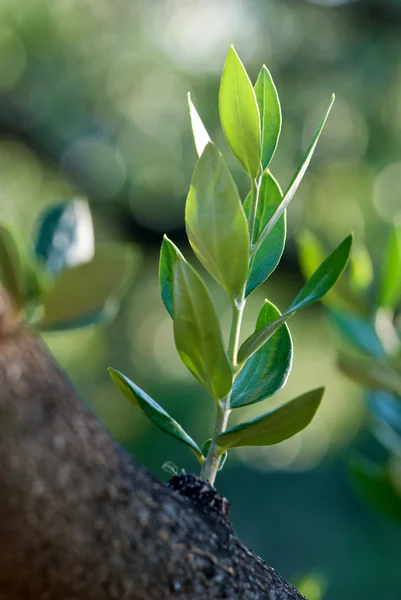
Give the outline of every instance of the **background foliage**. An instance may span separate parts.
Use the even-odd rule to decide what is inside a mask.
[[[182,452],[181,447],[153,428],[123,399],[107,376],[106,366],[115,365],[162,402],[185,426],[195,421],[200,439],[210,427],[211,410],[204,411],[203,391],[181,365],[174,348],[171,321],[159,298],[157,256],[164,231],[182,248],[184,204],[196,156],[190,132],[186,94],[188,90],[217,146],[227,149],[218,121],[217,95],[220,74],[229,45],[233,42],[253,80],[263,62],[269,66],[279,91],[283,113],[282,140],[271,167],[282,188],[289,183],[333,90],[338,98],[308,172],[288,212],[288,242],[280,270],[251,298],[249,315],[254,315],[266,295],[280,308],[287,306],[303,282],[299,269],[294,238],[304,224],[332,248],[352,229],[375,257],[387,233],[386,223],[400,212],[401,148],[401,74],[400,50],[401,4],[396,0],[325,1],[277,0],[187,0],[150,0],[128,3],[117,0],[0,0],[0,217],[29,236],[39,211],[62,197],[85,196],[91,201],[97,242],[115,241],[134,242],[143,261],[116,323],[60,334],[47,334],[45,340],[104,423],[126,448],[161,478],[161,456],[191,471],[196,461]],[[364,507],[348,485],[343,460],[355,446],[373,444],[365,431],[362,392],[336,371],[334,336],[319,306],[292,323],[294,366],[282,401],[302,390],[326,384],[325,398],[314,422],[305,432],[276,447],[247,449],[229,458],[218,488],[233,501],[233,521],[247,544],[289,578],[313,571],[324,575],[328,583],[327,598],[399,599],[401,587],[399,563],[400,527]],[[247,182],[228,151],[225,155],[243,195]],[[215,304],[229,315],[224,296],[215,285],[213,289]],[[242,409],[241,420],[256,415],[252,406]],[[252,331],[254,320],[245,318],[245,335]]]

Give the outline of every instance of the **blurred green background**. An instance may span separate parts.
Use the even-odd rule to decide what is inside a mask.
[[[397,0],[362,0],[348,3],[340,0],[130,0],[0,0],[0,218],[17,226],[28,236],[38,212],[54,201],[76,195],[90,199],[98,240],[119,239],[135,243],[143,261],[117,320],[108,326],[45,336],[45,340],[92,408],[113,434],[135,458],[162,479],[168,478],[160,466],[167,459],[190,471],[198,467],[187,451],[155,429],[125,401],[106,374],[107,365],[121,369],[176,417],[199,443],[208,437],[213,418],[212,402],[181,364],[174,347],[171,321],[160,300],[157,280],[158,252],[164,231],[189,255],[183,227],[184,203],[196,157],[187,113],[186,94],[189,90],[211,136],[223,150],[243,195],[246,191],[246,178],[229,152],[218,122],[217,99],[219,80],[228,46],[233,42],[253,80],[264,62],[269,67],[278,89],[283,111],[283,131],[271,170],[285,189],[334,90],[337,100],[308,173],[288,212],[289,230],[287,248],[277,273],[251,298],[245,320],[245,333],[252,331],[257,310],[266,296],[284,310],[302,284],[293,236],[306,224],[333,248],[350,230],[375,253],[380,251],[387,223],[401,212],[401,3]],[[309,429],[277,447],[233,451],[218,481],[218,490],[232,501],[233,522],[244,541],[288,579],[316,571],[328,583],[327,599],[395,600],[401,598],[401,528],[365,507],[348,484],[345,463],[351,449],[367,443],[362,392],[336,371],[335,359],[338,343],[319,305],[289,323],[295,346],[294,366],[288,384],[273,402],[279,403],[309,389],[326,383],[327,391],[317,416]],[[213,287],[214,302],[229,323],[228,309],[223,293]],[[232,418],[244,418],[261,411],[250,407]]]

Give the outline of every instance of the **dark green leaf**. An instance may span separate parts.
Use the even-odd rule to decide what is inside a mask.
[[[378,296],[378,306],[387,306],[393,308],[398,304],[401,296],[401,227],[393,225],[387,241],[382,267],[380,273],[380,284]]]
[[[256,178],[260,170],[261,148],[259,111],[254,90],[245,69],[234,48],[230,47],[224,67],[220,86],[219,99],[219,111],[222,128],[233,153],[244,168],[252,178]]]
[[[270,162],[273,156],[277,146],[281,129],[281,109],[278,94],[269,70],[263,65],[255,85],[255,93],[259,109],[261,126],[261,145],[262,149],[261,156],[262,170],[266,169]]]
[[[188,101],[192,130],[196,149],[198,157],[202,156],[203,151],[207,144],[211,141],[207,131],[194,105],[191,100],[189,92],[188,95]]]
[[[94,253],[94,236],[92,219],[89,207],[86,201],[74,199],[66,202],[51,206],[38,220],[38,229],[35,246],[35,253],[43,262],[47,271],[53,275],[57,275],[65,268],[74,266],[92,260]]]
[[[238,364],[243,364],[260,348],[265,344],[278,328],[299,310],[308,306],[320,299],[335,283],[344,269],[348,259],[352,242],[352,235],[350,235],[340,244],[318,268],[299,293],[287,312],[277,319],[251,335],[242,345],[239,350],[238,357]]]
[[[270,233],[266,238],[256,253],[252,258],[250,273],[248,279],[246,291],[246,296],[248,296],[271,275],[277,266],[281,258],[285,246],[286,230],[286,210],[282,215]],[[277,182],[267,170],[263,175],[260,189],[255,221],[255,232],[256,240],[259,235],[281,201],[282,197],[282,192]],[[249,215],[251,196],[251,192],[247,197],[244,203],[244,210],[248,220]]]
[[[165,235],[161,247],[159,267],[159,280],[162,300],[169,314],[173,319],[173,274],[175,265],[178,259],[185,260],[183,256],[175,244]]]
[[[148,419],[160,429],[189,447],[201,463],[203,462],[203,456],[201,451],[198,446],[194,441],[184,430],[179,423],[172,418],[163,408],[127,377],[117,370],[111,368],[107,369],[115,384],[129,401],[146,415]]]
[[[232,409],[261,401],[278,392],[285,384],[291,369],[292,361],[292,341],[288,326],[284,323],[270,338],[247,362],[234,381],[230,404]],[[264,327],[281,316],[280,312],[273,304],[266,300],[257,320],[256,331]]]
[[[206,458],[209,451],[211,443],[211,439],[207,439],[203,444],[201,448],[203,454]],[[225,450],[221,456],[218,471],[222,470],[225,464],[228,454]]]
[[[52,328],[58,324],[65,324],[81,319],[90,319],[91,315],[103,310],[105,302],[112,298],[118,298],[125,292],[132,280],[136,263],[136,254],[133,248],[122,244],[108,244],[98,249],[92,261],[77,266],[63,271],[43,299],[44,315],[36,325],[43,329]]]
[[[21,248],[22,244],[17,233],[3,223],[0,223],[0,281],[13,300],[17,308],[23,308],[26,292],[26,284],[24,270],[23,252]]]
[[[356,456],[349,464],[350,475],[357,490],[369,503],[373,507],[379,510],[386,515],[394,520],[401,521],[401,497],[393,487],[386,468]]]
[[[238,297],[246,281],[248,269],[249,245],[249,238],[247,222],[235,184],[221,154],[213,144],[209,142],[199,159],[193,175],[190,190],[187,198],[185,219],[188,238],[195,253],[203,265],[219,284],[223,286],[232,297]]]
[[[320,136],[322,132],[330,111],[334,102],[334,95],[333,95],[329,106],[312,140],[303,158],[302,162],[288,188],[280,204],[265,227],[260,236],[257,244],[260,245],[275,225],[292,199],[301,182],[310,162]]]
[[[190,265],[182,260],[178,260],[174,270],[174,331],[176,347],[183,362],[194,376],[211,394],[216,399],[224,398],[230,392],[232,384],[232,371],[224,349],[222,336],[218,319],[208,291],[202,279]]]
[[[323,387],[308,392],[280,407],[251,421],[233,427],[218,436],[216,442],[219,446],[225,449],[244,446],[266,446],[279,443],[291,437],[302,430],[310,423],[314,416],[321,401],[324,391]]]
[[[353,237],[351,233],[326,259],[317,269],[307,282],[290,306],[291,311],[306,307],[320,299],[329,291],[336,282],[342,273],[348,261],[352,244]]]
[[[336,326],[348,341],[367,354],[376,358],[386,358],[386,353],[372,323],[366,322],[359,317],[353,314],[331,310],[329,314],[332,320]]]

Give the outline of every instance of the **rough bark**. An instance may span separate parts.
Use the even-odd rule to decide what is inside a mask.
[[[22,327],[12,331],[12,321],[2,319],[0,308],[0,422],[0,600],[152,600],[174,599],[181,600],[240,599],[301,600],[302,596],[271,568],[242,545],[229,522],[225,503],[215,507],[210,488],[206,489],[206,506],[163,485],[137,465],[117,447],[91,413],[79,399],[65,376],[51,359],[39,340]]]

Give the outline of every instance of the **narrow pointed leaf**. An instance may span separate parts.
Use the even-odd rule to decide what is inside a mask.
[[[338,361],[338,366],[342,372],[355,382],[363,386],[368,388],[387,391],[394,394],[401,399],[401,375],[395,370],[384,363],[374,359],[358,359],[344,354],[339,356]]]
[[[188,101],[192,130],[196,149],[198,157],[200,157],[203,151],[207,144],[211,141],[207,131],[190,97],[190,93],[188,93]]]
[[[345,267],[348,260],[352,242],[352,235],[350,235],[340,244],[318,268],[304,286],[291,305],[288,311],[279,318],[252,334],[242,345],[239,350],[238,357],[239,366],[243,364],[257,351],[265,344],[281,325],[294,315],[297,311],[308,306],[317,301],[335,284]]]
[[[401,522],[401,497],[392,484],[388,471],[385,467],[375,464],[360,457],[355,457],[350,461],[349,468],[351,478],[359,494],[374,508],[379,510],[391,518]]]
[[[260,169],[261,152],[260,123],[259,111],[255,94],[250,80],[242,63],[233,47],[231,47],[228,53],[222,75],[219,94],[219,113],[223,130],[230,147],[233,153],[244,168],[252,178],[256,178]]]
[[[39,219],[37,227],[38,231],[36,236],[35,249],[36,256],[42,260],[49,274],[56,275],[66,268],[74,266],[91,260],[94,255],[94,235],[92,218],[87,201],[74,199],[70,201],[51,206]]]
[[[317,269],[304,286],[291,305],[290,310],[297,310],[305,307],[322,298],[332,287],[336,282],[342,273],[348,261],[351,249],[353,236],[350,233],[343,241],[325,260]]]
[[[284,212],[270,233],[252,258],[250,272],[247,283],[246,296],[248,296],[271,275],[277,266],[280,260],[284,249],[286,236],[286,210]],[[260,189],[255,221],[255,233],[256,239],[280,203],[282,198],[282,192],[277,182],[267,170],[263,175]],[[247,220],[249,217],[251,195],[249,193],[244,203],[244,209]]]
[[[235,379],[230,402],[231,408],[235,408],[262,401],[276,393],[285,385],[292,366],[292,339],[287,325],[283,323],[270,338],[246,363],[244,367]],[[281,316],[280,312],[273,304],[266,300],[257,320],[256,330],[261,329]]]
[[[174,270],[174,286],[173,290],[174,306],[174,333],[177,350],[183,362],[194,376],[211,394],[216,399],[220,399],[226,396],[232,388],[232,371],[225,352],[218,318],[208,291],[202,279],[190,265],[182,260],[178,260]]]
[[[203,462],[203,456],[201,450],[195,442],[185,431],[178,422],[174,419],[156,402],[140,388],[127,377],[117,370],[109,367],[108,371],[112,379],[115,384],[129,401],[136,407],[143,411],[143,412],[151,422],[164,432],[173,437],[190,448],[200,462]]]
[[[185,260],[183,256],[175,244],[165,235],[161,247],[159,267],[159,276],[160,288],[162,300],[169,314],[173,319],[173,274],[175,265],[178,259]]]
[[[40,328],[47,329],[61,323],[65,323],[81,319],[85,319],[94,313],[103,309],[105,302],[111,298],[117,298],[121,296],[131,283],[136,263],[136,255],[133,248],[120,244],[108,244],[98,249],[92,261],[71,268],[63,271],[43,299],[44,314],[37,324]]]
[[[22,254],[21,245],[18,239],[18,234],[3,223],[0,223],[0,282],[12,298],[17,308],[22,308],[24,303],[26,287],[26,283],[24,275],[24,268]]]
[[[259,238],[258,242],[259,246],[272,229],[294,196],[299,186],[308,167],[321,134],[335,99],[334,94],[328,108],[303,158],[302,162],[284,195],[284,197],[269,221],[266,225]]]
[[[187,198],[185,219],[187,234],[191,245],[196,255],[205,268],[232,297],[238,297],[246,281],[248,270],[249,242],[248,228],[246,219],[235,184],[221,154],[213,144],[209,142],[199,159],[193,175],[190,190]]]
[[[348,341],[368,355],[377,358],[385,358],[386,354],[385,350],[372,324],[353,314],[331,310],[329,313],[332,321]]]
[[[401,227],[394,225],[391,230],[386,244],[385,253],[380,275],[380,283],[378,297],[378,305],[388,307],[395,308],[399,301],[401,296]]]
[[[321,401],[324,391],[323,387],[308,392],[280,407],[251,421],[233,427],[218,436],[216,442],[219,446],[225,449],[244,446],[265,446],[277,444],[291,437],[305,428],[310,423],[314,416]]]
[[[261,126],[261,161],[263,171],[267,168],[273,156],[277,146],[281,129],[282,120],[280,103],[277,91],[270,73],[266,66],[263,65],[255,85],[255,93],[259,109]]]

